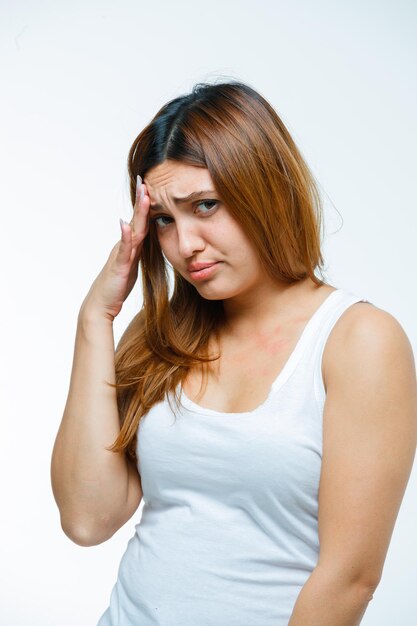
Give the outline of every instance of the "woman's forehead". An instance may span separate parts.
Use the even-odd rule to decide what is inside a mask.
[[[213,183],[208,169],[170,160],[167,160],[159,164],[148,171],[144,178],[145,184],[156,191],[160,188],[169,186],[174,188],[178,187],[177,191],[188,193],[193,190],[183,189],[179,188],[185,185],[190,185],[202,183]]]
[[[198,167],[173,161],[165,161],[150,170],[144,177],[144,181],[152,203],[156,203],[167,198],[174,199],[180,199],[203,190],[214,190],[214,184],[207,168]]]

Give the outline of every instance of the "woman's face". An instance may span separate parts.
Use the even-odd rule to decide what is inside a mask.
[[[208,169],[189,165],[171,160],[167,160],[150,170],[143,179],[150,199],[150,219],[154,224],[161,249],[172,266],[189,282],[193,284],[203,298],[210,299],[221,299],[230,298],[248,293],[264,278],[262,268],[251,243],[238,223],[231,215],[216,191]],[[192,264],[213,265],[208,269],[196,271]]]

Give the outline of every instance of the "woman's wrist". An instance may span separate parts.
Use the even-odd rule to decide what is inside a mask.
[[[100,306],[89,300],[85,300],[82,304],[78,316],[78,320],[86,323],[90,322],[95,323],[100,323],[102,322],[112,324],[114,320],[114,318],[103,310]]]

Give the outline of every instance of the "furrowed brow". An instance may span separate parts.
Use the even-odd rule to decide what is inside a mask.
[[[214,190],[200,190],[183,197],[174,197],[173,200],[175,204],[182,204],[189,203],[202,197],[203,196],[209,196],[216,195],[217,192]],[[164,208],[160,203],[156,203],[151,205],[150,210],[163,210]]]

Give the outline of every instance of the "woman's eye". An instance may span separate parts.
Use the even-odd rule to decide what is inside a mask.
[[[168,219],[168,220],[172,219],[168,216],[166,215],[159,215],[159,216],[152,217],[150,221],[154,223],[160,228],[164,228],[167,224],[161,223],[157,221],[159,220]]]
[[[163,229],[169,225],[170,221],[172,221],[171,217],[167,215],[159,215],[159,216],[152,217],[150,221],[156,224],[159,229]],[[220,203],[216,200],[204,200],[194,204],[198,208],[203,205],[206,205],[206,210],[200,211],[204,214],[215,212],[212,210],[217,208],[215,207]],[[168,220],[168,222],[164,222],[163,220]]]
[[[197,203],[197,207],[199,207],[201,205],[208,205],[212,204],[217,205],[218,203],[218,201],[214,200],[204,200]],[[213,206],[208,208],[208,211],[204,211],[206,212],[210,211],[214,208]]]

